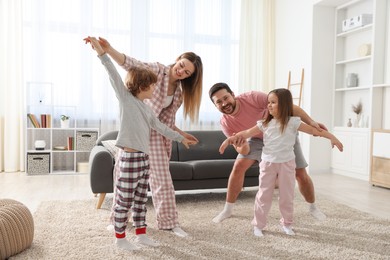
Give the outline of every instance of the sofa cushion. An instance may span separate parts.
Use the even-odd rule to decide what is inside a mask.
[[[173,140],[172,144],[171,155],[170,161],[177,161],[179,160],[178,153],[178,146],[179,146],[178,142],[174,142]]]
[[[104,140],[106,141],[101,141],[102,145],[110,152],[114,159],[115,157],[116,159],[116,155],[119,149],[115,144],[116,142],[116,140]]]
[[[193,179],[208,179],[229,178],[235,159],[220,159],[218,160],[199,160],[189,161],[186,163],[191,164],[194,170]]]
[[[193,170],[192,165],[185,162],[181,162],[171,161],[169,165],[170,172],[171,174],[172,180],[192,180],[193,178]]]
[[[231,159],[236,159],[237,153],[232,146],[228,146],[223,155],[219,154],[219,148],[222,143],[226,138],[222,131],[201,131],[187,131],[196,137],[199,141],[199,143],[187,149],[181,144],[178,145],[179,157],[179,161],[202,160],[210,160]]]
[[[224,159],[220,160],[204,160],[188,161],[187,163],[193,166],[193,179],[212,179],[225,178],[229,178],[232,169],[234,164],[235,159]],[[257,177],[259,176],[259,172],[258,163],[256,162],[247,170],[245,174],[246,176]]]

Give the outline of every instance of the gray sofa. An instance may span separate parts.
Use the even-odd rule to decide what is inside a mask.
[[[187,131],[198,139],[199,143],[187,149],[181,144],[176,142],[172,142],[172,154],[170,162],[170,170],[175,191],[182,190],[207,189],[226,188],[228,183],[228,179],[234,163],[237,153],[232,146],[228,147],[223,155],[219,154],[218,149],[225,137],[222,131]],[[112,153],[103,145],[102,141],[115,140],[117,136],[117,131],[112,131],[102,135],[98,139],[90,154],[89,161],[90,181],[92,192],[96,194],[100,193],[100,197],[96,208],[100,208],[106,193],[113,193],[113,176],[114,158]],[[244,187],[257,186],[258,182],[259,169],[256,163],[246,173],[244,183]]]

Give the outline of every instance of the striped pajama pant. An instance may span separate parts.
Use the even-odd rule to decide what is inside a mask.
[[[133,226],[137,228],[146,226],[146,222],[145,220],[147,211],[146,207],[149,176],[149,155],[142,153],[135,153],[122,151],[118,159],[119,161],[115,168],[120,171],[114,176],[115,180],[115,204],[113,207],[113,216],[115,232],[119,234],[123,234],[126,228],[128,219],[128,214],[130,209],[132,210]]]

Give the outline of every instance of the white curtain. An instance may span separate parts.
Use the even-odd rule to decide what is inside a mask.
[[[275,70],[275,5],[274,0],[242,0],[241,5],[240,45],[239,57],[239,85],[238,89],[239,93],[254,90],[262,91],[266,93],[275,88],[274,84]]]
[[[116,49],[140,60],[153,62],[158,61],[164,64],[172,64],[182,52],[192,51],[201,56],[204,66],[203,95],[198,124],[193,124],[183,119],[181,109],[177,115],[177,126],[183,130],[220,128],[218,122],[220,115],[208,97],[208,90],[216,82],[223,81],[235,88],[238,84],[238,56],[240,13],[241,2],[236,0],[123,0],[119,1],[99,0],[24,0],[24,32],[27,40],[24,46],[25,56],[26,86],[48,83],[52,85],[51,104],[65,110],[74,107],[79,126],[99,127],[102,133],[118,128],[118,115],[117,100],[112,91],[102,66],[89,46],[84,46],[82,38],[89,35],[106,37]],[[119,68],[120,72],[124,75],[124,71]]]
[[[22,33],[22,0],[0,0],[0,71],[0,172],[5,171],[24,171],[24,122],[24,89],[22,67],[23,62]]]
[[[0,0],[1,28],[0,125],[0,171],[24,171],[26,107],[35,106],[37,100],[43,101],[43,110],[49,105],[54,120],[58,121],[61,114],[66,113],[76,118],[78,127],[98,127],[102,133],[118,128],[118,102],[110,86],[107,75],[95,54],[82,40],[87,35],[106,37],[116,49],[140,60],[153,62],[158,61],[164,64],[172,64],[180,53],[187,51],[193,51],[201,56],[204,65],[203,96],[200,111],[199,122],[195,124],[183,119],[181,109],[176,116],[177,126],[185,130],[219,129],[220,112],[215,108],[208,96],[209,88],[217,82],[227,82],[236,93],[246,91],[252,88],[266,91],[266,88],[273,88],[273,48],[274,44],[273,33],[273,1],[239,0],[116,0]],[[118,69],[124,77],[125,72],[119,67]]]

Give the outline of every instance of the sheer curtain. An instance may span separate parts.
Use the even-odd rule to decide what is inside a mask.
[[[0,139],[0,171],[24,171],[25,145],[24,132],[26,120],[24,105],[32,92],[31,86],[42,86],[42,95],[50,100],[49,104],[61,110],[73,109],[79,126],[100,127],[100,134],[118,128],[118,103],[111,88],[105,71],[90,46],[83,43],[82,39],[88,35],[105,37],[118,50],[143,61],[158,61],[164,64],[172,64],[183,51],[193,51],[201,56],[204,65],[203,96],[198,123],[192,124],[183,119],[181,109],[176,115],[177,126],[185,130],[219,129],[220,112],[215,108],[208,96],[208,89],[217,82],[227,82],[236,93],[249,90],[249,87],[272,86],[273,60],[273,11],[273,1],[239,0],[131,0],[0,0],[1,28],[0,48],[1,52]],[[125,72],[119,67],[118,69],[124,77]]]
[[[275,67],[275,18],[275,5],[274,0],[246,0],[241,2],[241,23],[240,27],[239,76],[239,85],[238,90],[240,93],[252,90],[262,91],[266,93],[275,88]]]
[[[240,9],[240,1],[234,0],[132,0],[120,0],[116,1],[102,0],[24,0],[24,28],[25,38],[29,40],[24,42],[26,82],[43,83],[48,82],[52,84],[52,106],[74,106],[79,125],[86,125],[100,128],[102,133],[118,128],[118,102],[109,84],[106,73],[90,46],[84,44],[82,39],[89,35],[105,37],[118,50],[142,61],[159,62],[167,65],[174,63],[176,58],[183,52],[192,51],[201,56],[204,65],[203,96],[198,124],[192,124],[183,119],[181,109],[177,115],[177,126],[183,130],[198,129],[210,129],[219,127],[218,120],[220,115],[208,97],[208,89],[215,83],[221,81],[229,82],[233,86],[237,86]],[[123,77],[126,72],[118,68]]]
[[[0,172],[5,171],[24,171],[24,124],[24,88],[22,70],[22,66],[23,62],[22,57],[22,0],[15,0],[11,1],[5,0],[0,0],[0,87]]]

